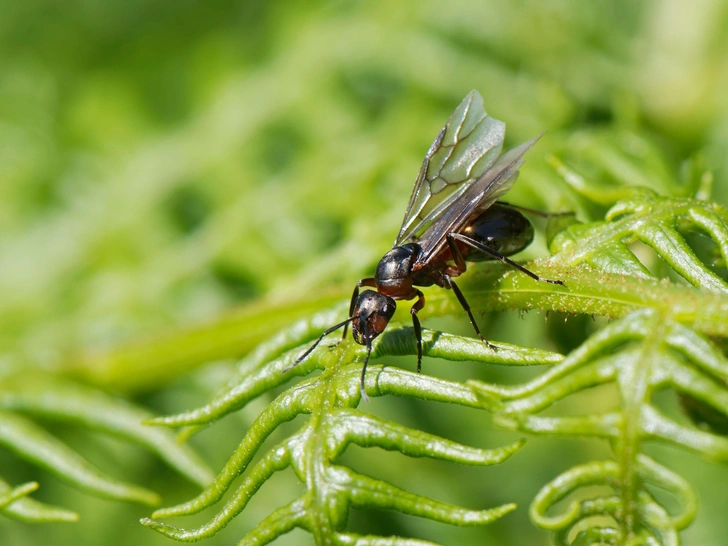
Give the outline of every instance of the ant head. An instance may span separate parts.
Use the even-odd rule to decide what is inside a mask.
[[[355,303],[354,312],[352,316],[352,325],[353,335],[356,342],[362,345],[367,345],[367,340],[370,342],[385,330],[396,309],[396,303],[392,298],[374,291],[364,291],[359,296]]]

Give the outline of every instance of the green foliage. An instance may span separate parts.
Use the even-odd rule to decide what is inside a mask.
[[[609,516],[614,520],[611,524],[597,523],[587,528],[591,538],[609,544],[645,543],[678,544],[677,532],[690,524],[697,509],[696,495],[686,481],[643,454],[643,442],[661,441],[694,451],[716,462],[728,462],[728,439],[679,424],[661,413],[651,402],[653,393],[661,389],[672,388],[696,398],[715,408],[725,408],[728,395],[725,380],[728,376],[728,360],[699,334],[653,309],[642,309],[610,324],[591,337],[559,364],[527,384],[513,387],[501,387],[473,382],[480,393],[505,401],[498,418],[500,426],[550,436],[586,436],[610,439],[616,460],[590,463],[567,471],[543,489],[532,505],[531,512],[534,521],[544,528],[558,531],[558,544],[571,544],[570,533],[586,519]],[[616,410],[575,417],[540,417],[535,414],[571,395],[588,388],[614,383],[618,394]],[[609,496],[600,496],[575,503],[561,517],[546,517],[548,509],[577,488],[605,484],[612,489]],[[648,485],[671,492],[679,497],[679,515],[671,516],[649,491]]]
[[[31,417],[70,423],[80,427],[116,436],[138,444],[155,453],[171,467],[190,480],[201,485],[210,480],[210,472],[189,447],[178,445],[170,434],[144,427],[141,423],[150,413],[123,400],[116,399],[96,390],[42,373],[6,373],[0,384],[0,444],[31,464],[47,471],[73,486],[93,495],[119,500],[154,505],[160,502],[159,496],[150,490],[112,478],[87,461],[83,456],[37,424]],[[3,480],[0,513],[27,522],[51,522],[74,521],[79,517],[75,513],[24,498],[15,502],[38,488],[37,482],[11,489]]]
[[[561,361],[559,355],[508,346],[494,353],[475,341],[430,331],[424,347],[428,356],[450,360],[473,360],[505,365],[553,364],[547,372],[520,386],[509,387],[475,381],[462,385],[387,367],[374,366],[367,374],[367,392],[373,396],[388,394],[473,406],[473,391],[501,427],[537,435],[594,437],[610,440],[615,459],[578,465],[543,488],[532,504],[531,515],[535,524],[554,531],[560,544],[678,544],[678,532],[690,524],[697,509],[696,495],[687,481],[645,455],[642,445],[649,440],[674,444],[719,462],[728,461],[728,440],[681,424],[663,415],[652,403],[653,392],[671,388],[728,416],[728,359],[700,334],[726,335],[727,282],[703,264],[682,235],[695,229],[708,236],[725,259],[728,215],[717,203],[662,197],[643,189],[613,206],[604,222],[564,224],[551,243],[555,255],[535,269],[541,274],[566,279],[566,287],[539,284],[497,267],[501,279],[489,279],[501,306],[594,313],[621,318],[596,332]],[[411,456],[431,456],[468,464],[501,462],[505,457],[469,458],[453,455],[468,448],[373,418],[353,409],[360,402],[356,387],[363,351],[350,346],[333,351],[324,348],[291,372],[301,376],[322,368],[323,373],[284,392],[262,412],[229,462],[208,489],[190,502],[155,512],[153,518],[189,515],[218,502],[238,474],[247,475],[234,496],[211,522],[191,531],[144,519],[145,524],[177,540],[198,540],[218,531],[241,510],[271,473],[291,465],[306,487],[305,495],[270,515],[240,542],[244,544],[263,544],[299,525],[314,534],[317,543],[349,543],[354,538],[342,532],[350,506],[382,506],[456,524],[488,522],[495,513],[482,517],[421,499],[333,463],[349,443],[397,450]],[[247,405],[252,399],[288,380],[281,375],[319,331],[342,315],[340,309],[300,324],[261,347],[243,363],[230,387],[201,408],[175,416],[155,419],[151,423],[169,426],[202,425]],[[575,393],[604,384],[616,385],[615,410],[576,417],[541,417],[536,414]],[[277,426],[301,413],[311,415],[302,430],[264,455],[252,468],[247,467],[260,446]],[[656,279],[628,246],[638,238],[689,284]],[[400,327],[386,333],[376,347],[375,357],[414,353],[410,330]],[[547,516],[548,509],[582,487],[608,485],[610,493],[574,502],[562,516]],[[679,501],[679,512],[672,516],[650,489],[655,487],[674,493]],[[475,291],[484,306],[494,300]],[[382,538],[359,538],[364,545]],[[517,285],[530,282],[531,291]]]
[[[317,543],[359,544],[379,544],[384,537],[360,537],[343,531],[351,507],[390,508],[404,513],[458,525],[481,525],[500,517],[516,508],[513,503],[482,511],[463,509],[407,492],[383,481],[368,477],[334,462],[351,444],[397,451],[411,457],[426,457],[470,465],[492,465],[506,460],[523,446],[522,441],[494,450],[475,449],[355,410],[361,399],[359,384],[362,353],[350,345],[346,350],[323,351],[291,370],[291,374],[306,375],[317,369],[324,369],[322,374],[298,384],[282,393],[260,414],[231,458],[211,485],[195,499],[181,505],[156,511],[154,518],[191,515],[219,502],[236,477],[244,473],[246,477],[233,496],[209,523],[195,529],[181,529],[147,519],[144,524],[172,538],[184,541],[196,541],[216,533],[243,509],[263,483],[275,472],[291,467],[306,488],[304,495],[272,513],[244,538],[240,544],[265,544],[296,527],[304,528],[314,535]],[[297,325],[292,331],[302,344],[287,351],[293,335],[280,336],[261,346],[244,361],[231,387],[202,408],[181,415],[152,419],[151,424],[178,426],[204,424],[240,408],[265,392],[287,381],[290,376],[282,373],[304,350],[311,337],[334,318],[331,312]],[[479,404],[472,391],[461,384],[380,366],[372,366],[367,373],[366,387],[369,396],[393,395],[474,407]],[[541,364],[558,361],[559,356],[543,351],[505,346],[494,355],[478,341],[440,333],[425,339],[426,354],[450,360],[475,360],[503,364]],[[307,422],[295,435],[271,449],[250,469],[250,463],[263,442],[283,423],[292,420],[299,414],[309,415]],[[387,332],[377,346],[376,357],[391,354],[415,354],[411,331],[400,326]],[[391,538],[390,544],[415,544],[408,540]]]
[[[681,364],[663,387],[652,375],[640,407],[651,408],[698,445],[699,454],[720,458],[718,433],[726,428],[722,364],[727,332],[725,210],[717,203],[727,204],[726,2],[578,2],[558,0],[283,2],[156,3],[113,0],[64,3],[0,1],[0,407],[3,431],[0,458],[0,542],[20,546],[51,543],[96,546],[103,535],[119,546],[170,544],[168,538],[133,524],[148,508],[98,498],[110,495],[176,505],[195,495],[167,464],[199,484],[210,485],[209,473],[166,431],[138,424],[161,413],[179,416],[162,422],[178,426],[215,469],[221,467],[260,413],[310,367],[281,376],[265,372],[342,316],[354,281],[368,273],[392,241],[423,154],[453,107],[472,88],[480,90],[489,113],[508,122],[507,147],[548,131],[532,151],[507,201],[541,210],[575,212],[538,230],[536,243],[518,258],[540,273],[567,281],[567,288],[547,287],[492,263],[472,267],[461,283],[484,331],[502,350],[494,356],[468,338],[438,331],[472,334],[451,294],[430,290],[422,317],[429,345],[424,371],[457,388],[441,396],[469,402],[439,404],[409,396],[379,396],[375,380],[414,366],[412,331],[395,324],[375,348],[369,388],[374,403],[357,407],[353,392],[341,395],[342,408],[441,439],[435,445],[505,446],[522,440],[521,421],[627,414],[620,396],[627,361],[649,345],[650,335],[633,337],[582,363],[582,374],[613,356],[614,379],[552,398],[553,406],[517,411],[516,384],[535,386],[536,363],[554,370],[612,327],[648,312],[659,323],[656,354]],[[631,420],[633,438],[585,430],[580,440],[534,432],[514,458],[491,468],[466,466],[351,446],[331,461],[306,454],[267,481],[247,508],[207,544],[230,544],[279,507],[320,490],[351,510],[349,527],[334,521],[340,540],[355,543],[354,535],[415,536],[443,544],[546,544],[551,539],[527,520],[529,503],[533,521],[571,543],[674,540],[677,532],[686,544],[721,544],[728,528],[725,465],[715,465]],[[363,511],[319,482],[310,490],[278,482],[322,461],[323,468],[355,472],[415,494],[480,512],[516,502],[520,508],[486,526],[460,529],[386,511]],[[233,496],[274,445],[303,436],[310,424],[303,415],[274,431],[227,489]],[[362,357],[347,340],[335,353],[322,347],[317,361],[334,382],[352,380]],[[407,391],[428,394],[438,381],[403,373]],[[671,343],[685,334],[685,346],[716,351],[685,355]],[[313,405],[321,427],[336,415]],[[25,525],[24,521],[73,521],[74,525]],[[301,544],[300,530],[276,541]],[[702,508],[692,524],[694,494],[699,493]],[[635,457],[620,458],[624,445],[635,445]],[[184,519],[195,529],[207,514]],[[484,393],[482,387],[504,389],[502,397]],[[600,509],[616,517],[591,518]]]

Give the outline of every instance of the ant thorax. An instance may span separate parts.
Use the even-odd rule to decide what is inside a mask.
[[[414,243],[394,247],[382,257],[377,266],[374,278],[376,282],[378,292],[394,299],[403,299],[408,300],[416,297],[416,292],[413,288],[414,279],[412,275],[412,270],[420,253],[420,246]]]

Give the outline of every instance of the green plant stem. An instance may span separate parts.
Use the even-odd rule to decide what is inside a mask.
[[[536,262],[527,266],[534,272],[544,277],[565,280],[565,287],[541,283],[499,264],[487,264],[467,273],[462,282],[463,289],[473,309],[483,311],[523,309],[597,315],[618,318],[640,308],[654,308],[678,322],[691,325],[705,335],[728,336],[728,294],[702,291],[691,286],[672,283],[666,280],[636,277],[594,270],[584,266],[567,268],[547,262]],[[190,328],[112,349],[104,353],[87,353],[70,362],[67,371],[95,385],[130,391],[138,391],[158,386],[206,362],[227,358],[238,358],[295,320],[336,302],[343,302],[349,289],[343,286],[317,298],[283,303],[255,303],[212,323],[196,328]],[[462,315],[462,310],[453,293],[437,288],[426,290],[427,305],[422,318],[447,315]]]
[[[497,268],[480,271],[463,284],[472,307],[491,310],[531,309],[580,314],[590,314],[618,318],[640,308],[651,308],[680,323],[689,324],[705,335],[728,336],[728,324],[725,320],[728,310],[728,294],[702,291],[691,286],[675,284],[665,280],[634,277],[600,271],[584,267],[565,269],[550,267],[545,263],[529,265],[529,269],[542,276],[564,280],[567,286],[562,287],[538,283],[527,277],[516,273],[499,274]],[[451,314],[457,310],[458,304],[454,296],[447,298],[433,298],[428,300],[430,313]]]
[[[136,341],[106,350],[89,351],[68,356],[64,364],[64,372],[95,385],[107,388],[112,387],[116,391],[135,392],[155,389],[206,362],[229,358],[237,358],[247,353],[262,342],[300,318],[308,316],[343,299],[345,290],[327,290],[313,298],[308,297],[295,301],[272,302],[268,301],[257,301],[228,314],[215,321],[199,326],[180,329],[146,339]]]

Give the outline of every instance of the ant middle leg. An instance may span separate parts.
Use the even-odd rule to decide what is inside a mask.
[[[462,292],[452,278],[451,274],[445,273],[443,275],[444,287],[453,290],[461,306],[466,312],[475,331],[481,340],[485,343],[487,347],[495,351],[497,347],[486,340],[480,331],[473,315],[470,307]],[[456,265],[454,269],[453,274],[459,275],[465,271],[467,266],[464,258],[454,238],[448,235],[447,240],[454,261]]]
[[[474,329],[479,338],[483,341],[488,348],[497,351],[498,347],[489,342],[482,334],[473,315],[470,307],[461,290],[449,275],[444,275],[444,283],[446,288],[452,289],[463,309],[465,310]]]
[[[414,331],[416,336],[418,361],[417,366],[417,372],[421,374],[422,356],[423,351],[422,348],[422,342],[421,325],[417,314],[425,305],[425,299],[424,295],[420,290],[416,290],[418,298],[414,305],[412,307],[410,311],[412,318]]]

